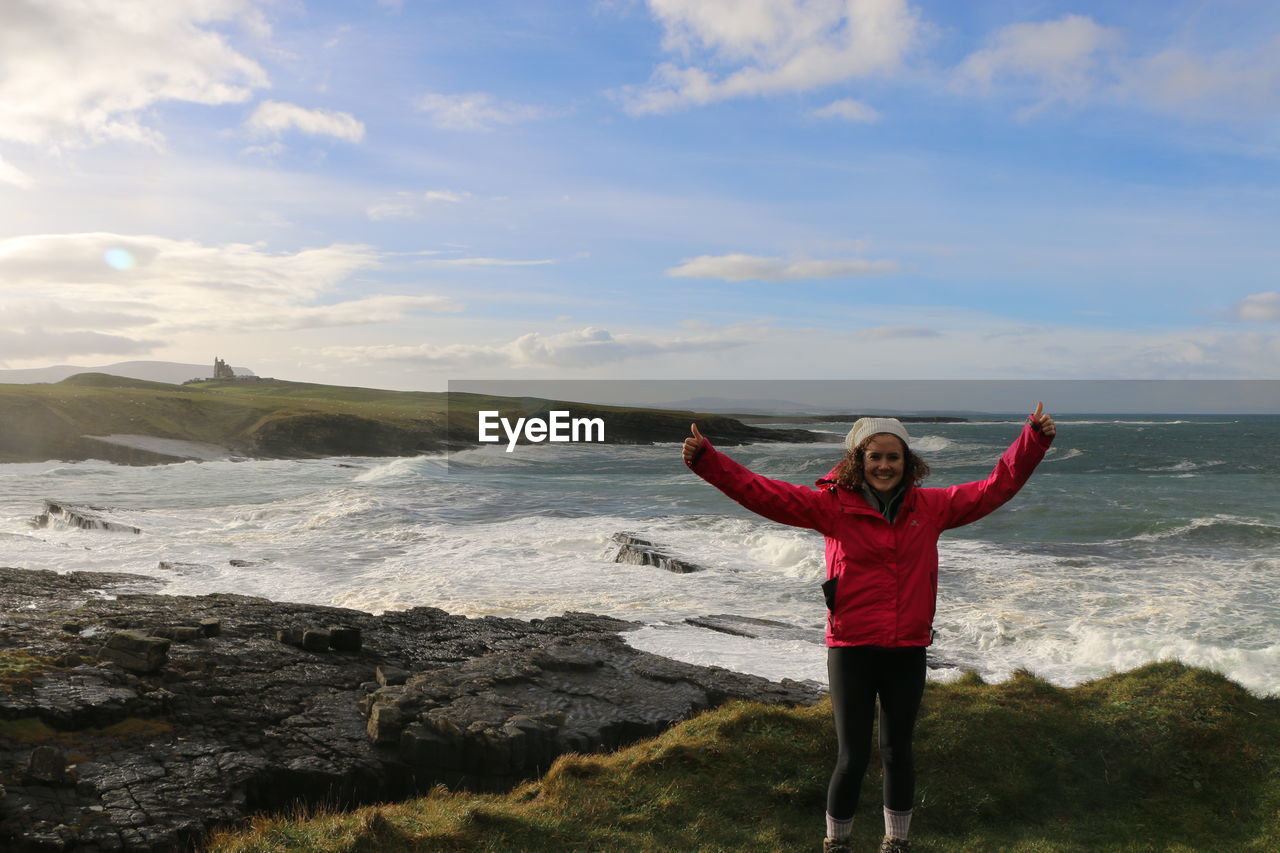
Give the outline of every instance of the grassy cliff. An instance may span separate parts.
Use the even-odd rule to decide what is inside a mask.
[[[1065,690],[1024,673],[999,686],[973,678],[927,688],[917,736],[918,794],[913,836],[918,851],[1011,851],[1025,853],[1092,851],[1271,851],[1280,849],[1280,699],[1257,698],[1221,675],[1164,662]],[[564,755],[544,777],[503,796],[437,792],[418,800],[304,818],[258,818],[243,833],[222,833],[211,840],[212,853],[462,851],[772,851],[820,849],[826,782],[835,753],[829,703],[792,710],[738,703],[701,715],[656,738],[611,755]],[[855,823],[854,849],[874,850],[881,834],[879,775],[874,755]]]
[[[194,441],[222,446],[236,453],[258,456],[311,456],[360,452],[370,455],[390,455],[442,448],[446,396],[377,391],[265,380],[260,382],[208,382],[179,386],[97,374],[81,374],[57,383],[45,385],[0,385],[0,462],[102,458],[104,445],[84,439],[88,435],[129,434]]]
[[[606,417],[608,442],[682,441],[693,414],[543,400],[434,392],[405,392],[271,380],[198,382],[179,386],[99,374],[80,374],[50,385],[0,385],[0,462],[106,458],[113,461],[161,461],[85,438],[91,436],[126,434],[213,444],[244,456],[279,458],[352,455],[367,456],[409,455],[477,444],[476,411],[489,408],[508,416],[544,416],[552,409],[571,409],[576,417]],[[802,431],[762,430],[723,416],[698,416],[704,433],[728,445],[753,440],[813,440],[813,435]]]

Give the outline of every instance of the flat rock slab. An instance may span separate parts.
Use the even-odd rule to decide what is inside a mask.
[[[195,844],[207,829],[261,810],[287,809],[299,802],[333,806],[403,798],[441,783],[496,791],[537,773],[565,750],[607,749],[657,732],[692,713],[732,698],[791,703],[816,701],[820,694],[810,686],[683,664],[629,648],[617,634],[636,625],[596,614],[570,613],[542,620],[470,619],[427,607],[375,616],[352,610],[276,602],[238,595],[176,597],[134,591],[145,578],[124,574],[34,572],[0,569],[0,850],[170,850]],[[134,671],[98,656],[105,643],[121,634],[143,641],[174,627],[215,624],[219,632],[172,643],[156,671]],[[278,631],[327,632],[328,647],[310,650],[276,641]],[[335,629],[355,633],[360,643],[334,643]]]
[[[652,542],[627,533],[620,532],[613,535],[613,539],[620,547],[614,558],[615,563],[653,566],[676,573],[691,573],[706,570],[702,566],[674,556]]]
[[[817,628],[806,628],[775,620],[729,614],[717,614],[699,617],[691,617],[683,620],[688,624],[732,635],[756,639],[798,640],[822,645],[825,639],[824,631]]]
[[[600,633],[593,636],[565,637],[540,647],[496,652],[471,659],[457,666],[411,674],[402,685],[383,686],[364,702],[370,718],[368,732],[375,743],[393,747],[416,774],[477,790],[503,790],[547,770],[553,760],[565,752],[587,753],[611,749],[661,732],[674,723],[731,698],[796,704],[812,702],[818,694],[807,686],[792,682],[774,684],[753,676],[677,662],[631,648],[615,633]]]

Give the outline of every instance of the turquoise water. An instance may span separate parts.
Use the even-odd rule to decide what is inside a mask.
[[[685,624],[686,617],[726,613],[775,619],[818,631],[823,625],[821,536],[757,518],[684,470],[675,435],[670,445],[635,447],[590,445],[484,448],[443,457],[198,463],[128,469],[97,462],[0,465],[0,545],[6,564],[36,568],[128,571],[162,578],[171,593],[229,591],[379,611],[423,604],[472,615],[544,616],[572,609],[608,613],[644,624],[629,636],[632,644],[683,659],[779,677],[826,679],[824,650],[814,641],[734,638]],[[1219,669],[1260,693],[1280,692],[1280,417],[1061,417],[1056,444],[1021,495],[995,515],[943,537],[935,654],[949,665],[934,674],[945,680],[968,668],[998,680],[1023,666],[1066,685],[1167,657]],[[970,423],[910,425],[913,446],[934,467],[929,486],[984,478],[1020,424],[994,418]],[[810,484],[839,458],[839,444],[758,444],[725,451],[767,476]],[[79,530],[33,530],[27,523],[44,498],[91,503],[145,530],[141,537]],[[640,535],[707,570],[688,575],[613,563],[618,531]],[[815,423],[810,427],[842,435],[848,425]],[[176,572],[159,570],[160,560],[191,564]],[[230,559],[263,560],[261,566],[231,567]]]

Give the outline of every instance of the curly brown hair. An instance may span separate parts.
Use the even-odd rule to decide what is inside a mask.
[[[834,481],[838,486],[855,491],[860,491],[865,481],[864,457],[865,449],[874,435],[866,438],[852,451],[847,451],[837,469]],[[904,454],[903,481],[917,487],[930,473],[930,467],[921,457],[912,452],[907,445],[903,443]]]

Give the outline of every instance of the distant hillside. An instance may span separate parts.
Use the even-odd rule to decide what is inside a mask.
[[[504,417],[545,417],[549,411],[567,409],[576,417],[604,417],[607,423],[606,441],[613,443],[680,442],[688,433],[689,423],[696,417],[705,435],[725,446],[755,441],[811,442],[822,438],[807,431],[756,428],[724,416],[582,404],[533,398],[510,398],[438,392],[405,392],[293,382],[270,379],[208,381],[176,385],[97,373],[79,374],[53,384],[0,384],[0,462],[101,459],[128,464],[151,464],[206,457],[211,445],[238,456],[265,458],[301,458],[331,456],[404,456],[477,445],[477,410],[496,410]],[[203,444],[200,454],[185,455],[172,447],[172,441]],[[163,446],[139,438],[165,439]]]
[[[666,403],[654,404],[654,408],[681,409],[721,414],[751,423],[793,423],[820,420],[831,422],[852,422],[863,417],[894,417],[906,422],[963,422],[966,418],[957,416],[965,413],[928,411],[904,412],[898,409],[841,407],[835,408],[775,399],[752,399],[717,397],[695,397]]]
[[[94,373],[172,384],[180,384],[185,381],[211,377],[213,372],[212,362],[200,365],[157,361],[131,361],[96,367],[63,365],[41,368],[0,370],[0,384],[56,383],[77,374]],[[254,372],[246,368],[232,367],[237,375],[253,376]]]

